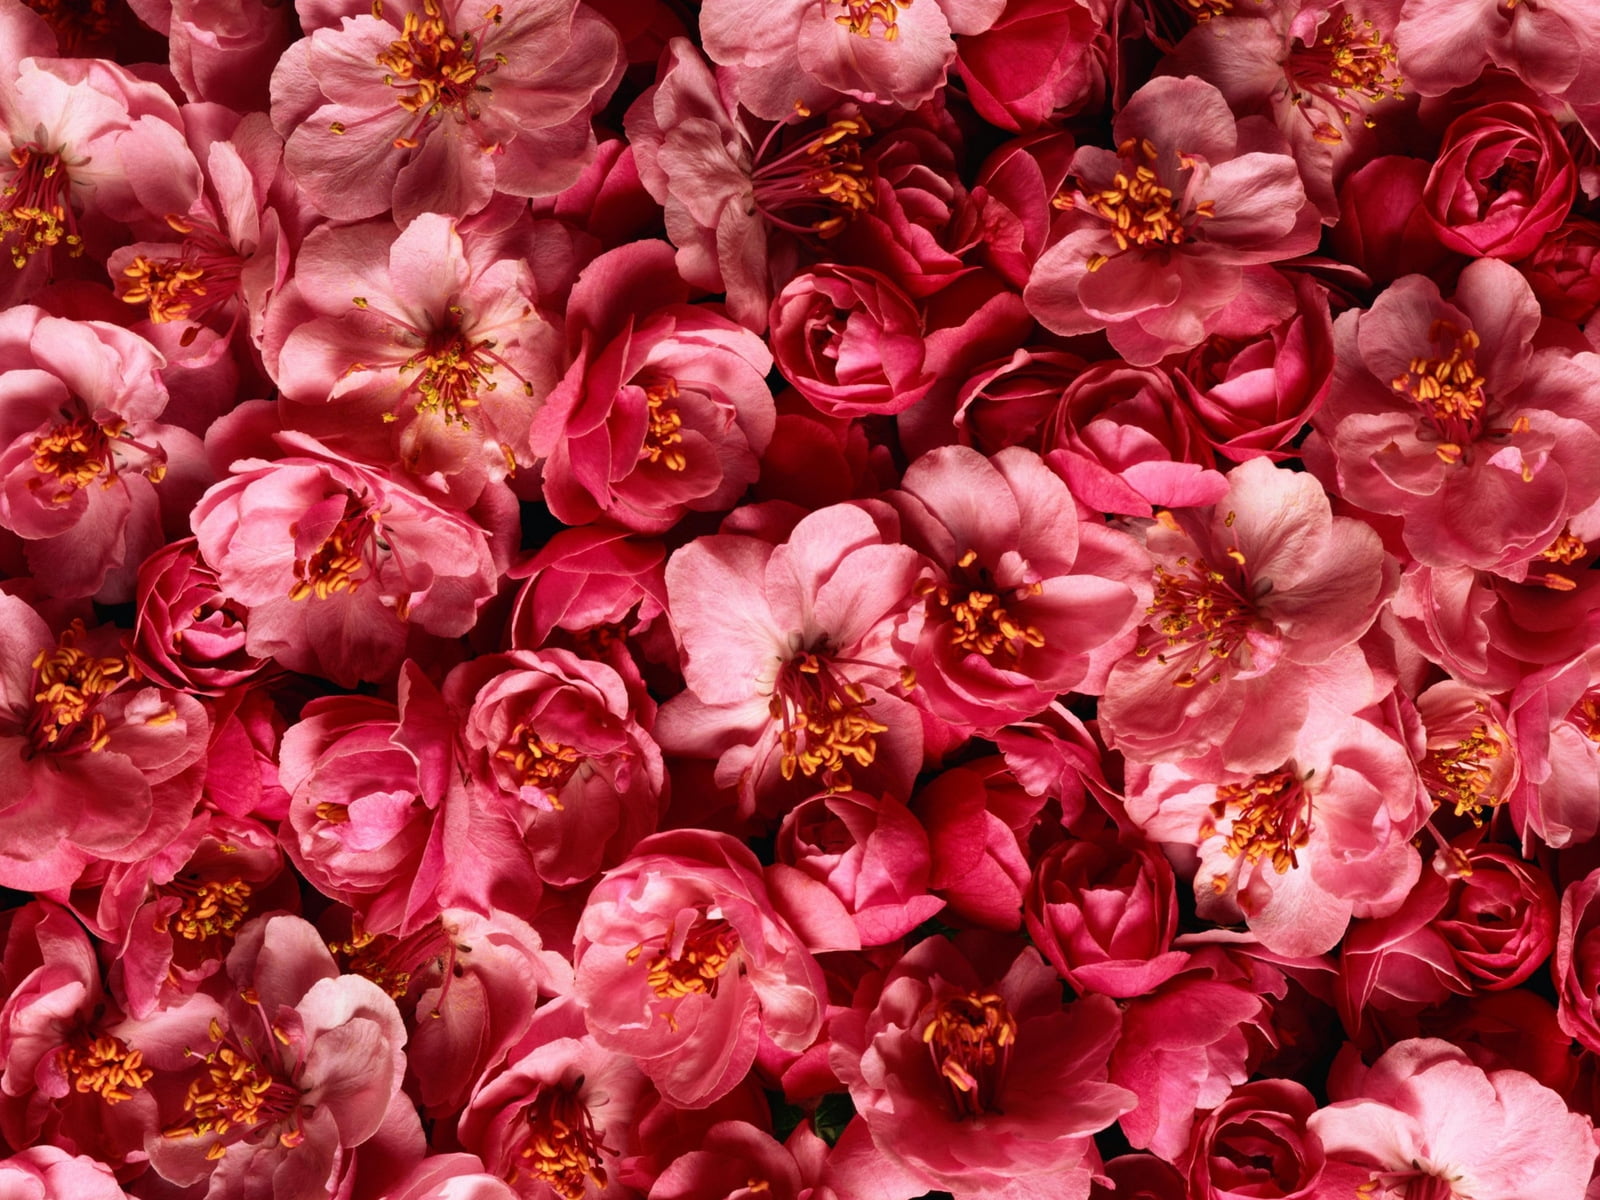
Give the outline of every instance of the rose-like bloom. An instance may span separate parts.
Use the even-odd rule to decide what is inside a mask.
[[[573,182],[596,147],[590,119],[614,86],[620,45],[610,24],[579,0],[511,0],[485,9],[472,0],[397,0],[378,9],[354,2],[322,5],[306,23],[310,35],[285,51],[272,76],[272,121],[286,140],[285,164],[304,196],[323,214],[345,221],[375,216],[391,208],[400,223],[426,211],[464,218],[483,209],[496,192],[525,197],[553,195]]]
[[[1587,323],[1600,306],[1600,224],[1581,217],[1572,217],[1542,239],[1533,253],[1518,264],[1545,314],[1581,325]]]
[[[1585,67],[1600,50],[1600,6],[1592,0],[1561,0],[1522,11],[1501,8],[1494,0],[1435,0],[1426,4],[1413,1],[1405,4],[1394,36],[1404,55],[1403,66],[1407,87],[1425,96],[1437,96],[1474,81],[1490,63],[1511,72],[1535,91],[1561,97],[1572,104],[1589,104],[1600,98],[1600,79]]]
[[[918,943],[888,972],[871,1010],[847,1009],[830,1019],[830,1065],[850,1090],[857,1113],[829,1157],[827,1180],[841,1196],[868,1194],[903,1200],[937,1189],[978,1200],[1037,1198],[1081,1200],[1089,1194],[1093,1135],[1132,1107],[1132,1094],[1106,1082],[1106,1064],[1120,1024],[1114,1002],[1090,996],[1063,1007],[1059,979],[1032,948],[1022,950],[997,980],[983,974],[944,938],[935,936]]]
[[[477,788],[473,804],[490,804],[505,812],[525,843],[536,876],[552,885],[569,886],[591,878],[600,868],[620,862],[642,838],[656,829],[666,778],[658,746],[633,716],[634,706],[621,676],[603,663],[586,661],[567,651],[550,649],[482,656],[453,670],[445,683],[444,698],[458,717],[466,768]]]
[[[1469,994],[1472,990],[1449,944],[1434,923],[1448,902],[1453,888],[1436,869],[1424,869],[1400,908],[1383,916],[1353,921],[1339,945],[1339,978],[1336,1000],[1343,1025],[1351,1036],[1358,1036],[1376,1014],[1380,1023],[1395,1014],[1409,1015],[1426,1006],[1441,1005],[1453,995]]]
[[[517,1200],[517,1195],[503,1179],[487,1172],[483,1164],[475,1155],[464,1153],[430,1154],[414,1166],[410,1172],[384,1192],[384,1200]]]
[[[1001,16],[984,32],[960,39],[954,69],[965,85],[966,96],[983,120],[1006,130],[1021,131],[1047,126],[1054,117],[1073,115],[1101,98],[1105,87],[1105,59],[1114,52],[1105,22],[1095,6],[1075,0],[1009,0]]]
[[[984,162],[972,193],[979,203],[985,236],[979,250],[990,266],[1014,289],[1024,288],[1034,264],[1046,248],[1057,212],[1053,201],[1068,173],[1075,146],[1071,135],[1062,130],[1045,130],[1004,144]]]
[[[591,634],[604,644],[607,634],[643,634],[666,610],[667,599],[663,571],[667,551],[658,540],[630,537],[626,531],[599,525],[557,531],[531,559],[510,569],[510,578],[526,578],[518,592],[509,626],[510,645],[515,649],[538,649],[560,630],[574,635]],[[670,642],[662,621],[656,628]]]
[[[855,923],[863,946],[885,945],[901,937],[945,907],[943,900],[928,894],[930,862],[927,834],[905,806],[891,797],[858,792],[829,792],[809,798],[790,810],[779,829],[775,851],[778,862],[795,868],[827,886],[841,901]]]
[[[1242,127],[1217,89],[1200,79],[1163,77],[1146,83],[1113,120],[1114,150],[1083,146],[1071,161],[1077,186],[1063,198],[1070,202],[1065,235],[1036,264],[1024,295],[1030,311],[1048,328],[1065,336],[1104,329],[1115,351],[1134,365],[1150,365],[1172,352],[1193,348],[1205,339],[1219,313],[1236,300],[1249,303],[1262,284],[1252,279],[1251,268],[1301,255],[1317,244],[1321,224],[1290,155],[1240,147],[1270,142],[1265,130]]]
[[[1085,361],[1070,352],[1024,347],[1016,349],[1008,359],[983,365],[958,391],[955,424],[963,440],[990,455],[1016,444],[1039,450],[1044,423],[1056,410],[1064,389],[1087,367]]]
[[[1370,625],[1391,586],[1385,553],[1375,532],[1361,521],[1332,515],[1328,498],[1312,476],[1276,468],[1266,459],[1251,459],[1228,474],[1229,492],[1213,508],[1163,513],[1147,532],[1147,547],[1154,561],[1154,598],[1136,650],[1112,667],[1099,715],[1108,744],[1141,761],[1197,756],[1215,747],[1236,768],[1273,770],[1280,766],[1314,694],[1339,694],[1367,674],[1363,658],[1349,647]],[[1359,694],[1356,709],[1370,701]]]
[[[1577,191],[1577,171],[1554,118],[1543,109],[1522,103],[1496,102],[1471,110],[1450,123],[1424,189],[1422,203],[1442,245],[1464,254],[1513,260],[1527,257],[1567,218]]]
[[[1600,654],[1591,651],[1556,666],[1526,675],[1508,700],[1510,739],[1517,749],[1520,771],[1508,803],[1513,821],[1530,850],[1533,837],[1554,848],[1583,843],[1600,831],[1600,743],[1592,734],[1600,731],[1600,680],[1594,673]]]
[[[288,668],[322,674],[343,686],[390,677],[399,665],[410,625],[442,637],[458,637],[472,628],[478,608],[492,595],[499,576],[490,537],[503,555],[516,543],[515,514],[503,514],[504,525],[492,534],[469,517],[443,508],[384,473],[340,459],[309,439],[286,433],[278,438],[297,454],[271,462],[248,458],[234,463],[234,473],[205,493],[191,518],[202,557],[217,574],[223,595],[248,607],[246,650],[259,657],[273,657]]]
[[[173,1092],[164,1114],[169,1123],[145,1140],[152,1167],[162,1178],[183,1188],[201,1184],[213,1200],[311,1200],[328,1195],[329,1183],[349,1168],[354,1148],[378,1133],[393,1103],[410,1106],[400,1093],[406,1032],[394,1003],[378,986],[356,975],[341,975],[315,927],[297,917],[272,917],[251,924],[230,952],[225,969],[232,987],[220,1006],[199,995],[184,1008],[211,1015],[199,1039],[172,1017],[150,1031],[152,1037],[165,1035],[167,1070],[185,1070],[188,1084],[180,1102]]]
[[[1438,243],[1433,226],[1422,205],[1423,191],[1432,166],[1431,160],[1389,154],[1372,160],[1344,180],[1340,188],[1340,219],[1328,236],[1339,260],[1361,269],[1378,287],[1409,274],[1424,274],[1446,278],[1459,268],[1461,259]]]
[[[905,797],[922,759],[921,720],[911,706],[888,689],[904,691],[907,680],[889,641],[894,624],[911,602],[921,557],[883,532],[864,508],[835,504],[804,517],[781,546],[745,535],[721,534],[700,538],[675,553],[665,569],[672,622],[683,653],[687,690],[661,708],[654,734],[667,751],[716,758],[718,785],[737,786],[747,806],[798,776],[838,787],[873,785]]]
[[[500,235],[461,229],[453,219],[427,212],[397,232],[392,221],[319,227],[307,237],[297,256],[294,277],[272,304],[265,333],[264,358],[283,395],[297,406],[287,412],[287,422],[358,460],[397,464],[429,490],[443,487],[455,507],[471,506],[486,486],[535,465],[527,440],[528,424],[557,378],[558,334],[534,309],[535,283],[514,231]]]
[[[1501,1200],[1550,1200],[1554,1197],[1582,1197],[1597,1157],[1593,1126],[1588,1118],[1570,1111],[1560,1096],[1519,1070],[1482,1070],[1459,1047],[1434,1039],[1411,1039],[1392,1046],[1368,1069],[1355,1062],[1333,1093],[1337,1101],[1310,1116],[1307,1129],[1321,1140],[1328,1160],[1324,1176],[1325,1195],[1361,1187],[1384,1194],[1467,1200],[1491,1196]]]
[[[1024,788],[999,757],[989,757],[946,770],[924,785],[912,802],[912,810],[928,832],[932,856],[931,888],[948,902],[950,910],[966,922],[989,929],[1014,930],[1021,926],[1023,895],[1030,877],[1026,849],[1029,834],[1039,821],[1046,797]]]
[[[195,540],[185,539],[167,545],[147,558],[139,570],[136,592],[137,615],[130,653],[144,676],[181,692],[215,696],[252,679],[265,665],[246,650],[246,610],[222,594],[215,573],[200,560]]]
[[[1542,967],[1556,943],[1557,899],[1548,877],[1536,865],[1522,861],[1514,853],[1495,845],[1481,845],[1465,852],[1463,869],[1452,882],[1448,903],[1432,923],[1450,949],[1463,974],[1480,990],[1502,990],[1516,986]]]
[[[1408,275],[1385,290],[1367,311],[1348,310],[1335,323],[1335,386],[1312,423],[1319,436],[1305,447],[1308,464],[1325,463],[1344,499],[1373,512],[1400,515],[1406,548],[1421,562],[1442,567],[1468,566],[1507,572],[1553,546],[1567,521],[1600,498],[1600,356],[1533,344],[1542,317],[1536,299],[1516,269],[1496,259],[1480,259],[1463,270],[1453,299],[1445,302],[1432,280]]]
[[[0,1161],[0,1194],[20,1200],[126,1200],[127,1194],[119,1186],[109,1167],[87,1156],[70,1154],[54,1146],[35,1146]]]
[[[98,860],[137,861],[155,854],[185,827],[200,792],[209,724],[205,709],[191,696],[141,684],[122,652],[115,631],[105,626],[88,632],[76,621],[57,637],[25,602],[0,592],[0,626],[8,632],[0,642],[0,886],[37,891],[71,886],[87,865]]]
[[[829,1152],[826,1144],[803,1119],[783,1144],[747,1121],[726,1121],[711,1127],[696,1148],[678,1156],[649,1189],[649,1200],[734,1200],[755,1191],[772,1200],[837,1200],[831,1188],[819,1184]]]
[[[1153,989],[1184,968],[1190,955],[1171,948],[1178,921],[1177,894],[1172,868],[1160,851],[1144,843],[1105,839],[1061,841],[1035,860],[1023,904],[1024,920],[1030,936],[1060,974],[1076,989],[1120,997],[1137,996]]]
[[[1170,1164],[1151,1153],[1121,1155],[1104,1163],[1098,1172],[1089,1194],[1091,1200],[1190,1200],[1184,1177]]]
[[[1194,1127],[1189,1147],[1183,1156],[1192,1200],[1307,1200],[1324,1195],[1319,1189],[1325,1161],[1320,1139],[1306,1128],[1306,1121],[1316,1109],[1316,1101],[1302,1085],[1288,1079],[1265,1079],[1241,1085]]]
[[[1228,483],[1215,468],[1215,459],[1193,415],[1179,397],[1172,375],[1164,371],[1114,361],[1093,364],[1067,384],[1043,430],[1042,445],[1052,466],[1064,477],[1076,498],[1095,511],[1148,517],[1156,507],[1187,507],[1214,504],[1227,492]]]
[[[266,109],[269,99],[268,85],[274,65],[297,33],[296,21],[286,7],[253,4],[245,0],[131,0],[129,6],[147,26],[166,37],[172,73],[190,101],[223,105],[240,112]]]
[[[578,925],[574,944],[575,988],[590,1033],[605,1049],[632,1056],[668,1101],[682,1107],[704,1107],[732,1090],[750,1068],[763,1035],[784,1050],[801,1051],[809,1045],[821,1027],[825,997],[822,973],[798,936],[773,907],[754,854],[729,835],[700,830],[676,830],[645,839],[627,862],[607,873],[592,890]]]
[[[603,513],[624,526],[646,532],[663,532],[690,511],[714,511],[731,507],[759,474],[759,457],[771,441],[775,411],[765,380],[772,360],[760,338],[717,312],[690,304],[667,244],[649,240],[618,248],[590,263],[574,286],[565,316],[569,367],[535,420],[529,436],[533,451],[542,456],[542,496],[554,515],[567,524],[587,524]]]
[[[1072,493],[1035,453],[1015,446],[988,458],[968,447],[945,446],[925,454],[906,470],[900,489],[885,497],[901,515],[905,540],[936,566],[916,587],[923,599],[896,631],[895,640],[920,684],[919,696],[934,715],[963,731],[985,731],[1038,713],[1066,691],[1098,692],[1111,663],[1131,645],[1132,626],[1146,598],[1147,558],[1132,537],[1081,517]]]
[[[1561,898],[1559,924],[1551,967],[1559,998],[1558,1017],[1562,1030],[1591,1050],[1600,1051],[1600,941],[1600,906],[1594,902],[1600,890],[1600,869],[1567,887]]]

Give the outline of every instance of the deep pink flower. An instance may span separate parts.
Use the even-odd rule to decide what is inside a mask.
[[[1047,246],[1057,212],[1053,200],[1066,179],[1074,151],[1073,137],[1064,130],[1047,130],[1010,141],[995,151],[982,165],[973,191],[984,229],[981,254],[1011,287],[1021,289],[1026,285],[1033,266]]]
[[[1274,770],[1281,765],[1312,695],[1339,696],[1354,688],[1352,712],[1375,699],[1365,690],[1366,663],[1350,645],[1369,627],[1391,586],[1386,557],[1376,533],[1356,519],[1332,516],[1328,498],[1314,478],[1253,458],[1228,474],[1229,492],[1213,508],[1163,513],[1147,532],[1147,547],[1155,563],[1155,595],[1136,650],[1111,669],[1099,714],[1108,744],[1139,760],[1196,756],[1216,747],[1225,760],[1243,769]]]
[[[1088,364],[1072,353],[1024,346],[1015,350],[1007,359],[985,364],[960,387],[954,423],[963,441],[988,454],[1019,444],[1037,451],[1042,444],[1042,427],[1056,409],[1064,389]]]
[[[1362,271],[1376,285],[1386,285],[1408,274],[1425,274],[1443,278],[1460,265],[1460,258],[1440,245],[1422,203],[1423,191],[1432,166],[1431,160],[1387,154],[1370,161],[1349,176],[1340,186],[1340,219],[1328,236],[1340,260]]]
[[[170,543],[150,556],[140,567],[136,592],[137,614],[131,653],[142,675],[178,691],[214,696],[253,679],[265,664],[246,650],[246,610],[222,594],[215,573],[202,563],[193,538]]]
[[[1354,1063],[1334,1095],[1337,1102],[1311,1115],[1307,1126],[1322,1142],[1328,1159],[1326,1187],[1365,1187],[1379,1197],[1427,1195],[1445,1200],[1492,1196],[1509,1200],[1533,1200],[1582,1195],[1597,1156],[1591,1120],[1571,1111],[1557,1094],[1519,1070],[1482,1070],[1458,1047],[1435,1039],[1412,1039],[1395,1044],[1369,1069]]]
[[[1507,702],[1510,741],[1516,746],[1520,769],[1508,801],[1512,819],[1529,848],[1534,838],[1554,848],[1586,842],[1600,832],[1600,743],[1591,735],[1600,730],[1600,679],[1595,678],[1596,653],[1590,652],[1567,662],[1525,676]]]
[[[1495,992],[1516,986],[1540,969],[1551,954],[1556,940],[1557,900],[1549,879],[1537,865],[1520,860],[1512,851],[1489,843],[1465,851],[1464,868],[1452,881],[1448,903],[1432,923],[1451,950],[1465,977],[1478,989]]]
[[[1545,314],[1582,325],[1589,321],[1600,306],[1600,224],[1581,217],[1573,217],[1543,237],[1531,255],[1519,264]]]
[[[1291,156],[1249,148],[1270,140],[1234,118],[1220,92],[1200,79],[1163,77],[1150,81],[1129,100],[1112,123],[1116,150],[1080,147],[1071,164],[1077,187],[1064,195],[1070,204],[1064,235],[1036,264],[1025,295],[1030,311],[1052,332],[1071,335],[1105,329],[1114,349],[1135,365],[1151,364],[1170,353],[1195,347],[1212,331],[1214,319],[1231,303],[1252,303],[1261,285],[1252,279],[1252,268],[1301,255],[1316,245],[1321,225]]]
[[[562,631],[575,635],[591,634],[604,642],[607,634],[643,635],[650,628],[670,644],[665,622],[656,620],[666,612],[665,549],[658,541],[630,536],[624,530],[597,525],[558,531],[528,562],[511,568],[510,577],[526,579],[518,592],[508,631],[512,649],[535,649],[547,644],[552,635]]]
[[[462,218],[482,210],[496,192],[525,197],[552,195],[572,183],[595,148],[590,115],[606,100],[618,76],[619,43],[613,27],[580,0],[511,0],[485,8],[469,0],[395,0],[379,9],[353,2],[317,6],[306,37],[285,51],[272,76],[272,121],[286,140],[285,164],[302,192],[321,212],[340,221],[373,217],[391,208],[402,224],[426,211]]]
[[[1191,1200],[1311,1200],[1319,1195],[1325,1158],[1319,1138],[1306,1129],[1306,1121],[1316,1109],[1316,1101],[1301,1084],[1285,1079],[1265,1079],[1239,1085],[1194,1128],[1191,1142],[1181,1159],[1186,1165]]]
[[[1552,970],[1559,1000],[1558,1016],[1562,1030],[1591,1050],[1600,1051],[1600,941],[1600,905],[1595,905],[1595,897],[1600,891],[1600,869],[1569,885],[1562,896]]]
[[[902,1200],[936,1189],[977,1198],[1084,1200],[1090,1185],[1092,1136],[1133,1107],[1130,1093],[1106,1082],[1106,1064],[1119,1024],[1116,1006],[1104,997],[1086,997],[1064,1007],[1057,976],[1030,947],[998,967],[999,979],[969,961],[943,936],[918,942],[887,974],[870,1010],[846,1009],[830,1021],[830,1065],[851,1090],[856,1114],[830,1156],[826,1181],[842,1196],[867,1194]]]
[[[703,1107],[732,1090],[749,1070],[763,1035],[787,1051],[804,1050],[820,1030],[825,999],[821,972],[798,936],[773,908],[755,856],[732,836],[700,830],[679,830],[655,835],[641,843],[631,859],[606,874],[590,893],[575,938],[576,991],[589,1031],[605,1049],[632,1056],[668,1101],[683,1107]]]
[[[679,1156],[656,1180],[648,1194],[650,1200],[732,1200],[756,1191],[772,1200],[836,1200],[834,1191],[820,1183],[829,1148],[803,1120],[783,1144],[761,1129],[744,1121],[729,1121],[713,1125],[695,1148]]]
[[[1448,902],[1452,887],[1436,869],[1424,869],[1401,906],[1387,915],[1352,922],[1339,947],[1339,980],[1336,1001],[1345,1028],[1353,1038],[1377,1025],[1383,1027],[1397,1015],[1411,1015],[1426,1006],[1441,1005],[1453,995],[1470,993],[1471,988],[1447,941],[1433,923]]]
[[[921,788],[913,801],[912,810],[928,832],[932,856],[930,887],[947,901],[950,911],[971,924],[994,930],[1015,930],[1021,925],[1023,897],[1030,875],[1026,850],[1029,835],[1040,820],[1046,797],[1023,787],[999,757],[990,757],[945,770]]]
[[[568,368],[534,420],[528,441],[541,458],[541,494],[554,515],[567,524],[587,524],[602,514],[625,527],[652,533],[664,531],[687,513],[730,508],[759,474],[758,460],[772,438],[775,409],[765,381],[772,359],[760,337],[713,310],[688,304],[689,289],[678,276],[669,247],[658,240],[621,246],[590,263],[574,286],[566,312]]]
[[[224,105],[241,112],[266,109],[269,98],[268,87],[273,66],[298,31],[289,5],[265,5],[236,0],[132,0],[129,5],[148,26],[167,37],[172,71],[189,100]]]
[[[1077,0],[1009,0],[999,18],[986,30],[959,40],[954,70],[964,84],[967,97],[983,119],[1003,129],[1026,131],[1048,125],[1052,118],[1072,115],[1099,101],[1106,89],[1105,63],[1112,50],[1104,16],[1095,5]]]

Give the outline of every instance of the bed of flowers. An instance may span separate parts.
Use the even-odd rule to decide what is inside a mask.
[[[85,0],[0,0],[0,1187],[3,1200],[1222,1200],[1582,1200],[1600,1193],[1600,571],[1600,0]]]

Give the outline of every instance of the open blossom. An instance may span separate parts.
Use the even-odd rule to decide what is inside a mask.
[[[1305,253],[1317,244],[1321,223],[1289,155],[1252,148],[1263,140],[1235,119],[1219,91],[1201,79],[1161,77],[1145,85],[1128,102],[1112,123],[1116,150],[1082,146],[1073,157],[1071,173],[1077,184],[1061,193],[1068,213],[1064,236],[1036,263],[1025,294],[1029,309],[1048,329],[1066,336],[1104,329],[1114,349],[1134,365],[1150,365],[1172,352],[1194,348],[1212,331],[1218,313],[1258,289],[1250,270]]]
[[[907,1200],[933,1189],[979,1198],[1084,1200],[1090,1190],[1092,1136],[1133,1106],[1131,1093],[1106,1082],[1106,1064],[1120,1024],[1115,1004],[1103,997],[1087,997],[1064,1007],[1058,978],[1030,947],[1015,956],[997,980],[984,974],[942,936],[918,942],[888,973],[870,1010],[848,1009],[830,1021],[831,1065],[850,1089],[857,1113],[830,1157],[827,1180],[841,1196],[865,1194]]]
[[[1589,104],[1600,98],[1600,80],[1587,66],[1600,51],[1600,8],[1591,0],[1560,0],[1534,8],[1504,7],[1492,0],[1408,0],[1394,34],[1401,49],[1407,84],[1425,96],[1435,96],[1474,81],[1490,64],[1508,70],[1536,91],[1561,96],[1572,104]]]
[[[1267,459],[1251,459],[1228,474],[1229,491],[1214,508],[1163,513],[1147,532],[1147,547],[1155,563],[1155,594],[1136,650],[1111,669],[1100,712],[1106,739],[1129,756],[1147,762],[1168,755],[1195,757],[1214,747],[1234,767],[1272,770],[1281,765],[1312,695],[1354,691],[1353,711],[1376,699],[1366,694],[1367,667],[1358,652],[1347,649],[1369,627],[1390,586],[1379,537],[1359,520],[1332,516],[1328,498],[1312,476],[1276,468]]]
[[[0,1193],[35,1200],[125,1200],[126,1196],[108,1166],[88,1156],[70,1154],[54,1146],[35,1146],[0,1161]]]
[[[575,990],[591,1035],[606,1049],[631,1055],[668,1101],[681,1107],[704,1107],[731,1091],[749,1070],[762,1036],[790,1051],[804,1050],[820,1030],[825,1000],[822,973],[794,930],[774,909],[754,854],[731,836],[700,830],[678,830],[655,835],[637,846],[635,856],[603,876],[590,894],[574,939]]]
[[[488,6],[475,0],[397,0],[374,8],[360,2],[320,6],[306,36],[283,54],[272,78],[273,121],[286,140],[285,163],[303,194],[326,216],[353,221],[392,209],[401,223],[427,211],[463,218],[484,209],[496,191],[519,196],[550,196],[572,183],[596,145],[589,118],[614,86],[619,46],[614,28],[580,0],[512,0]]]

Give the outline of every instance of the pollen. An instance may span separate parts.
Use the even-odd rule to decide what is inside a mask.
[[[1274,772],[1260,774],[1243,783],[1219,785],[1207,824],[1231,814],[1231,824],[1223,849],[1233,858],[1241,857],[1252,866],[1266,857],[1280,875],[1299,866],[1297,852],[1308,844],[1313,827],[1311,799],[1299,774],[1287,767]]]
[[[1412,358],[1405,374],[1396,377],[1391,385],[1395,392],[1412,400],[1423,410],[1424,417],[1437,431],[1441,441],[1440,456],[1448,462],[1459,461],[1462,445],[1472,441],[1481,428],[1487,400],[1485,378],[1477,372],[1475,354],[1481,343],[1479,336],[1474,330],[1460,330],[1452,322],[1437,320],[1429,330],[1434,354]],[[1445,454],[1447,446],[1455,452],[1449,456]]]
[[[365,507],[353,496],[349,496],[343,517],[317,550],[307,559],[296,559],[293,565],[295,580],[288,593],[290,600],[299,601],[313,596],[320,600],[357,588],[368,576],[359,574],[365,565],[378,520],[376,514]]]
[[[495,57],[481,57],[481,33],[500,22],[498,7],[488,9],[479,32],[455,33],[446,22],[440,0],[423,0],[423,13],[406,13],[400,35],[376,60],[385,69],[384,82],[399,93],[395,99],[402,109],[426,119],[448,110],[473,118],[479,117],[478,95],[488,90],[481,81],[499,65]],[[397,147],[406,148],[417,145],[416,138],[397,139]]]
[[[738,934],[726,921],[702,918],[696,920],[674,953],[674,930],[669,926],[661,952],[649,960],[646,969],[646,980],[652,992],[660,998],[675,1000],[694,994],[715,995],[721,977],[733,962],[740,945]]]
[[[167,890],[182,895],[182,906],[171,918],[169,927],[177,936],[190,941],[202,941],[213,938],[231,939],[248,914],[252,889],[250,884],[238,877],[224,881],[209,880],[197,883],[169,885]]]
[[[898,24],[899,11],[911,8],[912,0],[839,0],[842,12],[834,17],[835,21],[854,35],[866,38],[878,36],[889,42],[897,40],[900,32]]]
[[[126,658],[92,656],[77,645],[86,633],[81,620],[74,620],[52,649],[41,650],[31,663],[35,673],[34,714],[31,726],[35,745],[63,746],[75,730],[84,729],[90,751],[102,749],[108,742],[106,719],[95,710],[101,699],[132,677],[133,670]]]
[[[664,382],[645,388],[647,411],[647,425],[639,460],[659,464],[672,472],[682,472],[689,462],[683,451],[682,418],[677,403],[680,395],[676,379],[668,377]]]
[[[47,150],[35,143],[16,146],[11,152],[12,177],[0,191],[0,242],[5,243],[14,266],[21,270],[35,254],[64,245],[72,256],[82,253],[82,245],[70,207],[71,179],[60,153]]]
[[[1169,652],[1184,649],[1203,649],[1206,656],[1217,661],[1231,660],[1259,619],[1254,606],[1241,596],[1225,573],[1211,568],[1204,559],[1178,558],[1175,570],[1156,565],[1154,596],[1147,613],[1156,618],[1155,627],[1165,641]],[[1192,687],[1203,678],[1214,681],[1215,674],[1193,667],[1173,680],[1177,686]]]
[[[142,1065],[142,1052],[131,1048],[118,1037],[102,1034],[92,1037],[85,1035],[74,1039],[62,1052],[61,1067],[76,1092],[99,1095],[108,1105],[115,1105],[130,1098],[134,1092],[142,1089],[153,1076],[153,1070]]]
[[[581,1078],[571,1084],[541,1086],[534,1100],[523,1108],[522,1143],[507,1178],[514,1187],[524,1177],[545,1185],[565,1200],[575,1200],[584,1195],[591,1180],[602,1191],[609,1183],[601,1153],[615,1155],[616,1151],[605,1145],[594,1126],[593,1119],[580,1094]]]
[[[1485,811],[1500,806],[1507,798],[1496,789],[1496,763],[1510,750],[1509,738],[1498,725],[1485,722],[1476,726],[1458,742],[1430,749],[1421,766],[1422,779],[1437,809],[1449,803],[1455,816],[1467,816],[1476,827],[1483,824]]]
[[[849,764],[867,768],[876,760],[877,736],[889,728],[867,714],[873,703],[860,684],[840,680],[823,654],[805,652],[782,664],[768,711],[779,724],[780,771],[784,779],[819,776],[831,791],[850,789]]]
[[[985,1113],[999,1113],[999,1100],[1010,1055],[1017,1038],[1018,1025],[999,994],[968,992],[944,998],[933,1006],[921,1038],[928,1047],[935,1069],[946,1085],[947,1097],[957,1119],[973,1119]]]
[[[570,745],[546,739],[526,723],[519,723],[512,731],[507,740],[495,753],[496,759],[507,764],[522,787],[536,787],[545,792],[553,808],[559,811],[562,807],[557,795],[583,763],[583,755]]]

